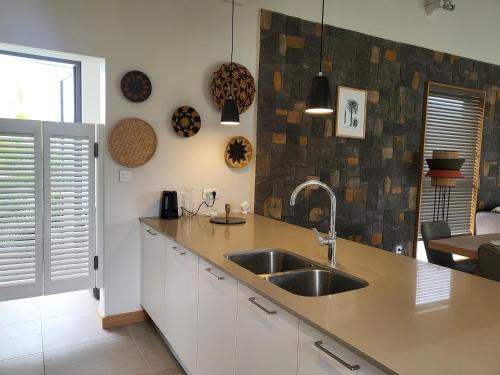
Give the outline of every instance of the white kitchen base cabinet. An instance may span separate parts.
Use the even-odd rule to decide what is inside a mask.
[[[198,348],[197,375],[234,375],[235,360],[237,304],[237,281],[218,269],[199,259],[199,293],[198,316]]]
[[[198,297],[198,257],[192,253],[186,250],[171,240],[167,239],[166,258],[165,299],[165,330],[164,334],[185,367],[190,374],[196,374],[197,342]]]
[[[164,315],[164,309],[165,305],[164,300],[165,272],[166,242],[166,238],[148,226],[143,224],[141,230],[142,230],[141,237],[142,244],[141,261],[141,304],[144,309],[160,329],[163,329],[165,324]]]
[[[365,375],[382,375],[384,373],[352,352],[313,328],[301,321],[299,329],[298,371],[296,375],[344,375],[348,374]]]
[[[297,366],[298,326],[299,322],[296,318],[239,283],[238,288],[238,311],[236,337],[236,375],[287,375],[296,374]]]

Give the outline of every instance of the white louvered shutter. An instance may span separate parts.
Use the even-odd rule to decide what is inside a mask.
[[[424,176],[429,170],[425,159],[432,158],[432,150],[455,150],[459,152],[459,158],[465,158],[466,160],[461,170],[465,178],[457,180],[457,187],[451,189],[448,223],[453,235],[472,233],[473,228],[478,186],[477,175],[479,171],[480,154],[484,109],[484,92],[468,90],[429,83],[426,117],[423,178],[420,211],[420,223],[433,220],[434,198],[435,190],[431,183],[431,179]]]
[[[94,284],[93,258],[95,254],[95,165],[94,152],[95,130],[94,125],[60,123],[43,123],[44,149],[44,167],[45,243],[44,247],[45,257],[44,284],[45,294],[50,294],[92,288]]]
[[[43,282],[42,278],[43,250],[42,222],[43,218],[42,195],[42,162],[40,122],[0,119],[0,301],[41,295]]]

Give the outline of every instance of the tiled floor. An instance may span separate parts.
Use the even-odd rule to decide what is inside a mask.
[[[149,322],[141,323],[109,330],[102,330],[97,314],[97,302],[88,291],[83,291],[0,303],[0,375],[147,375],[177,375],[184,374],[168,349]]]

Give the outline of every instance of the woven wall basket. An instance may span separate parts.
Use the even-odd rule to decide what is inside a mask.
[[[137,167],[143,165],[151,159],[155,152],[157,147],[157,137],[155,131],[149,124],[142,120],[135,118],[127,118],[118,122],[112,130],[109,140],[109,150],[114,160],[121,165],[128,167]]]
[[[249,164],[251,160],[253,155],[253,151],[252,146],[249,140],[244,137],[238,136],[230,139],[226,145],[224,155],[225,160],[228,166],[232,167],[237,169],[242,168]]]
[[[256,90],[254,78],[245,66],[233,62],[233,69],[231,74],[230,63],[223,64],[213,73],[210,85],[210,94],[215,105],[221,110],[223,107],[225,99],[229,96],[231,89],[231,81],[233,95],[236,100],[238,105],[239,113],[243,113],[250,107],[253,102]]]

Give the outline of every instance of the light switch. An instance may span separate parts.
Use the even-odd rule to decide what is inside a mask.
[[[127,170],[120,170],[119,173],[119,182],[130,182],[132,178],[132,172]]]

